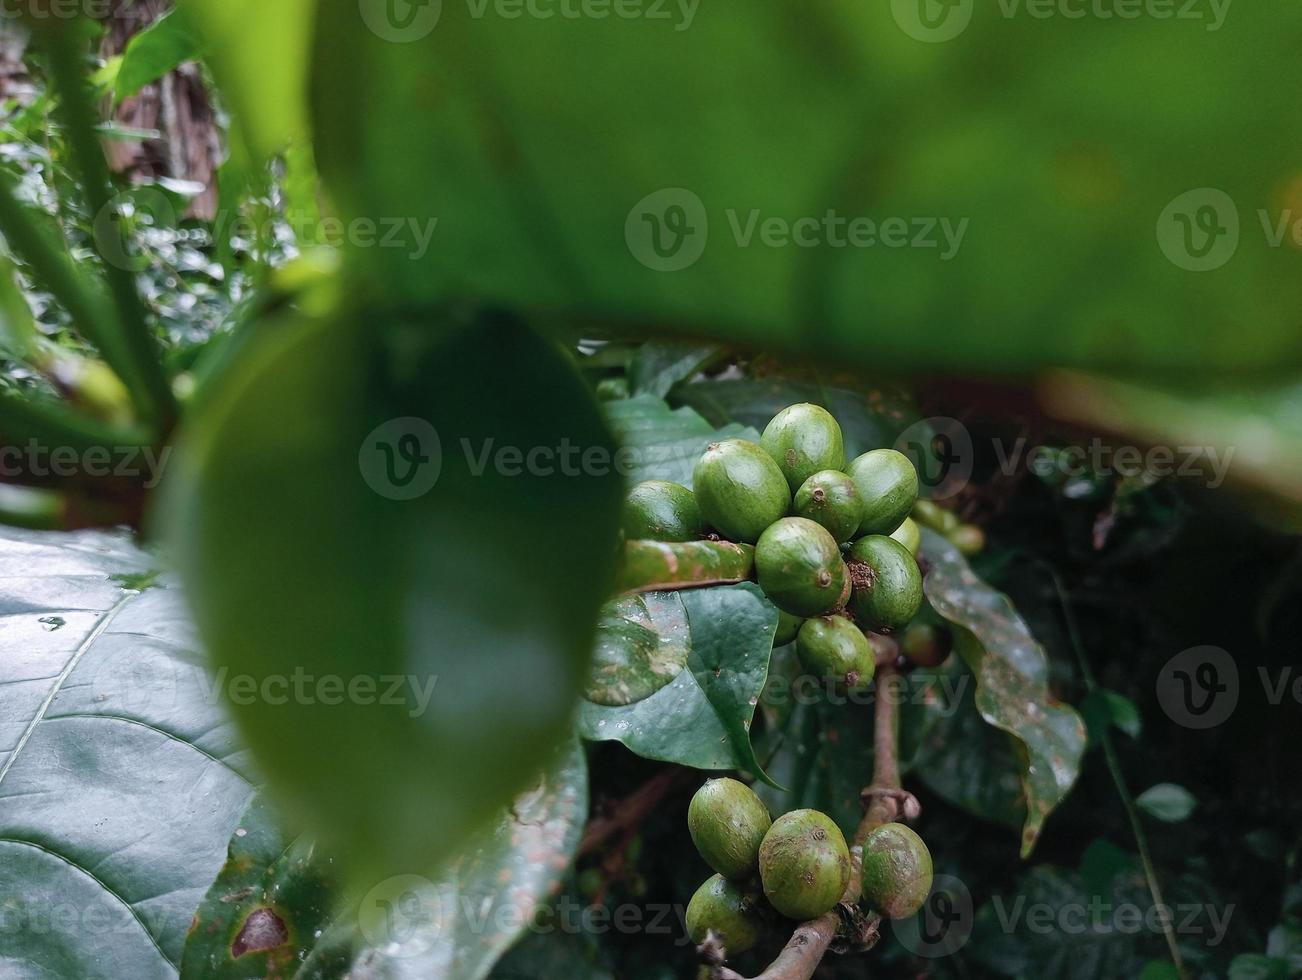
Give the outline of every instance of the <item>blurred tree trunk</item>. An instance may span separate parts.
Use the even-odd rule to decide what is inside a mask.
[[[205,190],[191,201],[187,214],[210,221],[215,215],[217,202],[216,172],[223,156],[215,112],[198,65],[189,62],[121,103],[114,113],[114,120],[122,126],[159,131],[161,139],[141,141],[106,140],[106,150],[111,168],[136,180],[165,176],[204,184]],[[106,58],[122,53],[130,39],[172,7],[172,0],[118,0],[104,40],[103,51]]]

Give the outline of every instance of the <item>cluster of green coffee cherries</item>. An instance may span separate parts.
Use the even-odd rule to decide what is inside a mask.
[[[864,690],[873,680],[876,656],[865,632],[890,633],[905,627],[919,611],[923,597],[922,577],[915,557],[921,540],[918,524],[909,516],[918,501],[919,478],[911,460],[893,449],[876,449],[847,463],[841,428],[829,411],[812,404],[796,404],[781,411],[767,426],[758,444],[737,438],[711,444],[694,466],[694,492],[678,484],[655,480],[637,485],[629,495],[624,508],[624,534],[631,539],[687,542],[713,533],[732,542],[754,546],[754,566],[758,584],[781,613],[774,642],[779,646],[795,639],[802,664],[809,673],[833,680],[848,690]]]
[[[707,781],[694,796],[688,810],[688,830],[702,858],[717,872],[698,889],[687,907],[686,924],[693,942],[704,943],[712,932],[730,956],[750,950],[779,916],[798,922],[818,918],[836,907],[846,895],[852,875],[851,854],[841,830],[828,815],[812,809],[795,810],[772,820],[764,804],[749,787],[729,777]],[[908,918],[920,909],[932,887],[932,860],[926,845],[908,826],[889,822],[872,830],[862,847],[861,898],[870,910],[888,919]]]

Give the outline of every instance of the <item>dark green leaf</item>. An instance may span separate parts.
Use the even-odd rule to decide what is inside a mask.
[[[1091,744],[1096,742],[1107,726],[1114,726],[1132,738],[1139,738],[1142,726],[1137,706],[1128,698],[1113,691],[1101,688],[1096,688],[1088,693],[1081,706],[1081,713],[1089,731]]]
[[[752,583],[680,593],[689,622],[691,647],[687,667],[669,684],[644,700],[622,707],[607,707],[585,702],[580,709],[578,725],[584,739],[619,741],[642,757],[710,770],[739,769],[766,779],[750,741],[749,729],[767,674],[778,612]]]
[[[1288,980],[1291,975],[1286,961],[1259,954],[1242,954],[1235,957],[1230,966],[1229,980]]]
[[[956,648],[976,676],[975,704],[986,722],[1014,736],[1025,749],[1023,788],[1027,813],[1022,838],[1022,856],[1029,855],[1048,815],[1063,800],[1077,779],[1086,743],[1086,728],[1074,709],[1058,703],[1049,693],[1047,657],[1008,598],[981,581],[971,570],[962,555],[947,539],[924,529],[922,552],[930,566],[924,581],[926,596],[935,610],[955,627]]]
[[[633,356],[629,370],[629,379],[634,394],[649,394],[659,398],[664,398],[676,384],[693,376],[718,355],[720,349],[713,345],[695,344],[651,340],[639,346]]]
[[[671,411],[663,400],[645,395],[607,403],[603,406],[608,422],[623,447],[629,465],[627,475],[632,483],[648,480],[667,480],[692,488],[693,467],[710,443],[730,438],[759,439],[758,431],[733,425],[716,428],[691,409],[683,408]]]
[[[140,593],[122,589],[113,576],[146,572],[151,561],[116,535],[89,534],[42,535],[9,530],[0,537],[0,611],[5,625],[0,660],[0,958],[5,976],[175,978],[192,913],[219,869],[233,828],[252,793],[250,767],[200,665],[194,632],[176,590],[159,586]]]
[[[672,681],[687,664],[690,645],[687,617],[680,598],[676,592],[653,592],[640,595],[626,596],[607,603],[598,622],[594,662],[585,693],[587,700],[603,706],[623,706],[642,700]]]
[[[271,805],[261,796],[248,807],[230,841],[227,860],[196,913],[189,932],[181,972],[183,980],[240,980],[252,976],[299,976],[295,969],[313,949],[330,919],[336,883],[334,866],[307,837],[287,838]],[[336,964],[342,976],[347,958]]]
[[[589,392],[557,349],[511,321],[484,320],[439,342],[427,323],[353,312],[333,322],[268,321],[209,389],[189,424],[182,462],[167,490],[169,526],[215,666],[231,680],[247,677],[254,690],[231,698],[233,712],[287,804],[287,815],[347,859],[352,878],[432,872],[538,768],[567,727],[588,670],[598,609],[610,592],[621,489],[611,443]],[[285,683],[304,676],[306,694],[285,698]]]

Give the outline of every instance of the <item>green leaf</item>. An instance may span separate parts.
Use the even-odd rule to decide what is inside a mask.
[[[253,0],[179,0],[178,12],[198,39],[204,59],[212,68],[224,97],[233,109],[232,117],[251,154],[266,158],[309,133],[306,106],[310,40],[312,36],[317,0],[278,0],[274,4]]]
[[[693,467],[711,442],[732,438],[758,440],[759,432],[733,424],[716,428],[690,408],[671,410],[663,400],[647,395],[637,397],[604,403],[603,409],[610,426],[622,445],[629,465],[626,474],[631,482],[650,480],[667,480],[691,488]]]
[[[629,380],[634,394],[648,394],[661,398],[665,397],[676,384],[692,377],[719,354],[719,347],[711,345],[651,340],[638,347],[633,356],[629,368]]]
[[[1089,731],[1091,745],[1097,741],[1107,726],[1114,726],[1132,738],[1139,738],[1142,726],[1138,708],[1130,699],[1116,692],[1101,688],[1096,688],[1088,693],[1081,705],[1081,713]]]
[[[706,585],[731,584],[746,580],[751,576],[754,564],[754,546],[722,541],[700,541],[673,543],[635,540],[626,542],[622,552],[615,588],[622,592],[665,590]]]
[[[429,331],[427,318],[404,319],[353,310],[334,322],[295,318],[266,321],[207,389],[190,422],[165,499],[165,516],[216,671],[226,670],[232,711],[295,821],[347,859],[351,879],[433,872],[538,769],[567,727],[588,671],[598,607],[610,594],[621,491],[612,444],[591,395],[559,350],[511,320],[485,319],[466,329]],[[284,684],[306,674],[307,695],[284,698]],[[246,677],[254,693],[234,687]]]
[[[743,584],[681,593],[680,598],[688,617],[691,647],[687,665],[672,682],[649,697],[623,707],[610,707],[584,702],[579,710],[578,729],[583,738],[595,741],[616,740],[641,757],[709,770],[738,769],[768,780],[757,759],[748,733],[766,678],[779,614],[754,584]]]
[[[1171,783],[1161,783],[1151,787],[1136,798],[1135,803],[1141,810],[1154,818],[1167,823],[1180,823],[1187,819],[1197,806],[1197,801],[1189,791],[1182,787]]]
[[[961,657],[951,657],[935,671],[934,697],[919,707],[901,706],[901,740],[904,747],[918,741],[911,768],[933,793],[975,816],[1016,830],[1026,821],[1025,795],[1022,778],[1025,768],[1016,739],[986,722],[975,705],[975,676]]]
[[[166,13],[147,28],[130,39],[124,52],[116,75],[115,98],[120,101],[136,94],[140,89],[167,74],[186,61],[192,60],[198,55],[199,43],[186,17],[173,10]]]
[[[382,0],[322,5],[316,33],[313,104],[322,173],[345,215],[437,215],[450,246],[411,263],[378,249],[354,251],[391,294],[415,301],[469,294],[496,304],[638,324],[854,363],[863,368],[1027,371],[1056,364],[1141,372],[1272,372],[1302,363],[1297,292],[1261,287],[1291,280],[1296,256],[1263,233],[1256,213],[1285,214],[1296,161],[1262,132],[1302,130],[1302,108],[1277,81],[1295,61],[1289,39],[1302,25],[1302,8],[1238,7],[1221,23],[1146,17],[1120,24],[1114,18],[1011,16],[987,4],[949,44],[923,44],[900,4],[776,3],[755,9],[666,8],[664,19],[514,17],[460,4],[424,5],[406,22],[385,19]],[[1205,240],[1181,241],[1179,220],[1211,213],[1222,258],[1232,216],[1241,228],[1236,252],[1224,266],[1201,273],[1191,259]],[[871,243],[851,242],[848,221],[873,220]],[[795,229],[783,245],[763,230],[772,218]],[[998,49],[1001,69],[991,72],[980,54]],[[1201,152],[1172,155],[1171,146],[1194,146]],[[1263,148],[1245,163],[1242,146]]]
[[[1146,964],[1139,976],[1139,980],[1180,980],[1179,972],[1171,961],[1158,961],[1154,960]]]
[[[82,533],[51,535],[6,530],[0,537],[0,610],[5,626],[0,653],[0,920],[4,921],[3,971],[69,977],[174,978],[193,911],[221,865],[227,841],[252,792],[250,767],[198,661],[195,637],[178,594],[170,587],[125,591],[113,577],[146,572],[151,561],[117,535]]]
[[[273,811],[260,799],[244,816],[230,846],[230,859],[201,907],[187,945],[183,980],[239,980],[256,975],[313,980],[363,976],[376,980],[481,980],[541,910],[556,888],[581,838],[588,807],[586,760],[577,739],[557,750],[544,772],[479,834],[437,881],[407,873],[372,884],[360,902],[330,920],[334,861],[307,839],[287,837]]]
[[[1066,796],[1078,777],[1086,742],[1086,729],[1079,715],[1071,708],[1056,702],[1049,691],[1047,657],[1008,598],[978,579],[963,556],[948,540],[924,529],[922,552],[930,566],[924,580],[925,594],[935,610],[955,627],[956,648],[976,676],[975,705],[987,723],[1014,736],[1026,750],[1022,778],[1027,814],[1022,836],[1022,856],[1029,856],[1048,815]]]
[[[622,706],[642,700],[672,681],[687,664],[690,645],[687,617],[680,598],[676,592],[652,592],[613,600],[604,606],[598,624],[594,663],[585,692],[587,701],[606,706]]]
[[[196,912],[186,943],[180,977],[207,980],[239,980],[251,976],[278,976],[291,969],[313,950],[322,931],[329,924],[335,888],[335,869],[307,837],[288,838],[282,831],[275,811],[267,799],[260,795],[248,806],[229,842],[227,860]]]

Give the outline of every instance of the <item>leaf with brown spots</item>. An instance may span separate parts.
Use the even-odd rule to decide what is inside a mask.
[[[975,704],[984,721],[1012,735],[1024,749],[1022,781],[1027,814],[1023,829],[1021,854],[1029,856],[1049,814],[1065,798],[1078,776],[1086,744],[1085,725],[1075,710],[1054,700],[1049,690],[1047,657],[1008,598],[977,578],[957,548],[934,532],[924,531],[922,551],[930,565],[923,586],[934,609],[955,627],[956,648],[976,676]]]

